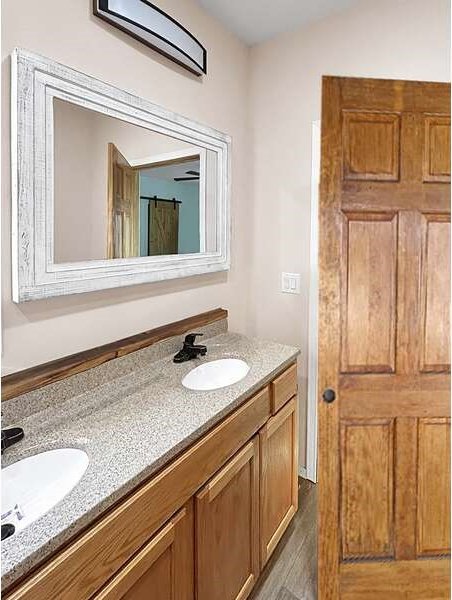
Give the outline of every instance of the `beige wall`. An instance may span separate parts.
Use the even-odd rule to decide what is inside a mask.
[[[203,11],[194,0],[159,0],[159,6],[168,11],[203,41],[209,53],[209,75],[203,79],[194,76],[93,16],[91,0],[2,0],[2,65],[3,69],[2,104],[2,218],[3,372],[12,372],[219,306],[229,308],[231,328],[245,332],[247,321],[247,288],[246,267],[249,248],[250,207],[248,185],[249,180],[246,162],[248,153],[248,111],[249,50]],[[14,46],[22,46],[80,70],[146,98],[169,109],[230,134],[233,138],[232,243],[232,267],[230,272],[89,294],[77,295],[16,305],[11,302],[10,244],[9,55]]]
[[[364,0],[355,8],[306,28],[282,36],[253,48],[251,54],[251,91],[250,96],[253,156],[254,238],[251,270],[252,276],[250,301],[253,333],[260,337],[269,338],[299,345],[302,349],[301,370],[301,417],[303,430],[307,379],[309,263],[311,144],[311,122],[320,118],[321,75],[344,75],[429,80],[448,80],[450,76],[449,57],[449,0]],[[282,271],[302,273],[302,296],[282,294],[280,290],[280,276]],[[300,438],[302,464],[304,460],[304,434]]]

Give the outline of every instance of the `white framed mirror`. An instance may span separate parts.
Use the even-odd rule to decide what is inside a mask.
[[[28,51],[16,49],[12,56],[12,162],[13,300],[17,302],[183,277],[230,269],[230,136],[185,118],[120,89]]]

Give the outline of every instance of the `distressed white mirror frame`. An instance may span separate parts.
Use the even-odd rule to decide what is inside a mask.
[[[12,214],[13,300],[17,302],[158,281],[226,270],[230,267],[230,136],[199,124],[134,95],[43,57],[22,49],[16,49],[12,55]],[[178,139],[193,145],[216,153],[217,161],[216,204],[216,251],[193,254],[97,260],[58,264],[54,262],[53,117],[53,98],[58,98]]]

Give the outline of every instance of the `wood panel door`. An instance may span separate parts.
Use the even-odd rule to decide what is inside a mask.
[[[260,479],[261,483],[260,514],[260,547],[261,569],[265,565],[297,510],[298,506],[298,400],[295,396],[273,416],[259,432],[260,446]]]
[[[320,206],[319,430],[319,527],[318,582],[320,599],[424,599],[449,598],[450,506],[450,328],[450,84],[325,77],[323,82],[321,187]]]
[[[127,258],[139,256],[139,194],[138,171],[131,166],[127,160],[113,143],[108,143],[108,220],[107,243],[108,258]]]
[[[259,445],[257,435],[229,461],[226,465],[196,496],[196,585],[196,600],[246,600],[259,575]]]
[[[194,532],[193,499],[173,517],[112,579],[101,591],[94,596],[93,600],[194,600]]]

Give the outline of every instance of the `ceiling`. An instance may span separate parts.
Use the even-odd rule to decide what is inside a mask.
[[[200,168],[200,163],[199,158],[195,160],[189,161],[177,164],[177,163],[165,166],[156,167],[150,168],[140,169],[140,175],[170,181],[174,181],[174,177],[181,177],[190,176],[185,173],[190,170],[199,172]]]
[[[220,21],[232,32],[248,45],[253,45],[271,38],[279,34],[316,21],[326,17],[331,14],[340,12],[354,4],[358,0],[197,0],[206,10]]]

